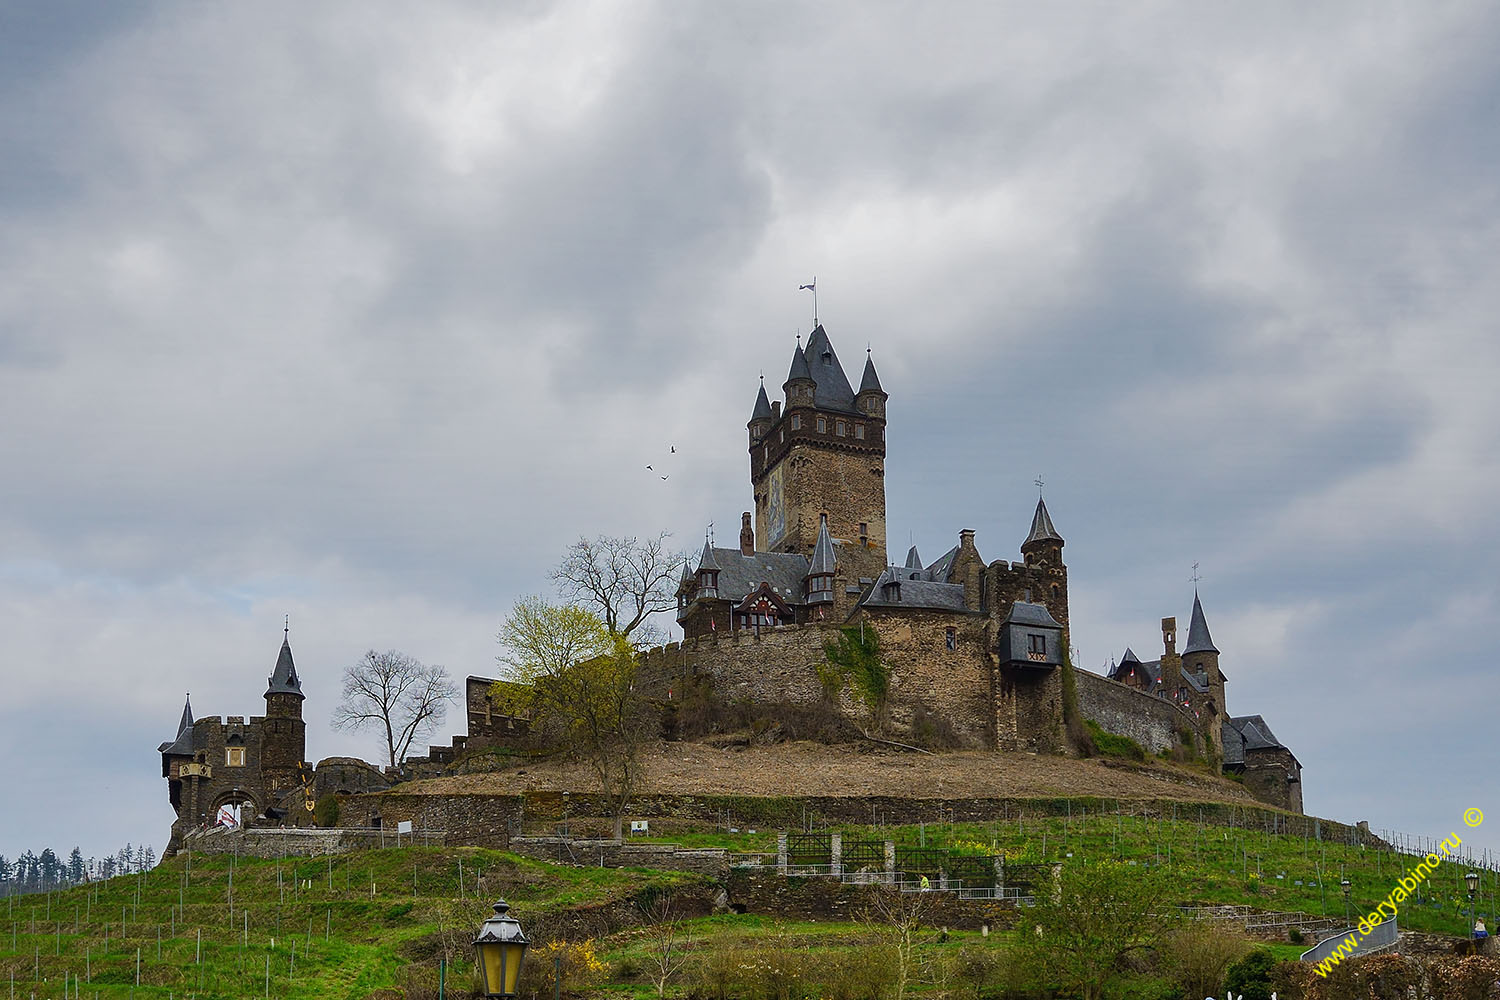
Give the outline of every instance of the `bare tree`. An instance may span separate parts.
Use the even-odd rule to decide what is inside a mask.
[[[897,887],[880,886],[873,889],[869,907],[865,914],[865,922],[882,929],[888,937],[894,951],[896,979],[892,992],[894,1000],[902,1000],[915,968],[917,936],[928,899],[921,893],[903,892]]]
[[[664,532],[653,538],[599,536],[594,539],[581,538],[568,549],[562,562],[550,575],[566,599],[581,602],[594,609],[610,632],[628,637],[645,623],[652,614],[675,608],[675,593],[685,555],[667,547],[668,533]]]
[[[393,649],[382,653],[370,649],[357,664],[345,669],[342,702],[335,710],[332,721],[336,729],[359,729],[375,726],[383,730],[390,765],[395,766],[405,759],[413,742],[430,734],[445,717],[447,703],[455,699],[456,689],[445,668],[439,665],[428,666]]]
[[[668,985],[683,969],[687,961],[691,940],[686,937],[670,895],[662,894],[640,907],[646,922],[647,939],[645,948],[651,964],[649,975],[656,989],[659,1000],[664,1000]]]

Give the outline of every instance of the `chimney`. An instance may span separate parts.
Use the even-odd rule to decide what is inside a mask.
[[[743,556],[753,556],[755,552],[754,532],[751,523],[751,512],[742,512],[742,524],[740,534],[740,550]]]
[[[772,418],[773,422],[780,419],[782,403],[781,400],[775,400],[771,402],[772,412]]]
[[[971,551],[975,548],[974,544],[975,532],[973,529],[962,529],[960,532],[960,548],[967,551]]]
[[[1176,628],[1175,617],[1169,617],[1161,619],[1161,627],[1163,635],[1164,654],[1167,658],[1175,655],[1175,636]]]

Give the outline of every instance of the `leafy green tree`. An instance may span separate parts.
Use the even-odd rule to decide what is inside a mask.
[[[577,605],[552,605],[535,595],[518,601],[501,627],[498,640],[506,651],[497,656],[497,660],[508,667],[512,678],[520,683],[532,685],[540,678],[558,675],[575,664],[607,653],[613,648],[608,627],[598,615]]]
[[[1101,1000],[1133,976],[1126,962],[1132,955],[1150,949],[1164,930],[1166,918],[1161,915],[1167,900],[1167,885],[1161,873],[1108,861],[1084,862],[1063,865],[1051,895],[1039,885],[1035,906],[1024,911],[1016,933],[1016,948],[1033,971],[1039,988],[1058,990],[1088,1000]]]
[[[81,883],[85,880],[86,872],[86,865],[79,847],[75,846],[70,853],[67,865],[67,878],[70,883],[75,884]]]

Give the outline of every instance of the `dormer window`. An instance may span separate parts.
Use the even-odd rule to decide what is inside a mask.
[[[1036,634],[1028,634],[1029,646],[1028,654],[1030,659],[1037,660],[1043,659],[1046,654],[1046,636],[1042,634]]]

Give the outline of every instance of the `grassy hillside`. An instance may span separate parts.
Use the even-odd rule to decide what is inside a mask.
[[[527,928],[544,941],[569,920],[605,924],[607,906],[659,888],[688,886],[695,880],[680,874],[563,867],[482,849],[402,848],[324,859],[267,860],[200,855],[172,859],[150,872],[47,894],[7,899],[0,928],[0,996],[7,996],[13,976],[18,997],[63,997],[65,981],[81,978],[80,997],[205,997],[363,998],[402,981],[401,967],[411,961],[434,970],[439,957],[449,955],[458,984],[468,986],[471,938],[496,897],[504,895]]]
[[[12,898],[0,910],[0,999],[14,977],[17,997],[61,997],[77,975],[82,998],[162,997],[419,998],[434,996],[438,958],[450,959],[450,996],[467,995],[471,936],[495,897],[507,897],[535,942],[533,971],[549,972],[553,955],[543,947],[556,937],[591,943],[561,951],[575,986],[590,986],[619,997],[650,997],[655,932],[636,925],[637,904],[667,889],[703,895],[707,883],[682,874],[557,866],[485,849],[402,848],[323,859],[175,858],[149,873],[40,896]],[[982,855],[1000,849],[1015,862],[1107,859],[1164,869],[1180,903],[1232,903],[1337,916],[1344,912],[1340,878],[1353,883],[1356,913],[1383,897],[1414,859],[1386,851],[1198,823],[1186,804],[1176,818],[1153,819],[1079,800],[1072,816],[1010,818],[997,823],[844,828],[846,840],[871,838]],[[747,970],[772,969],[803,983],[839,984],[853,996],[888,975],[892,951],[880,928],[864,923],[798,923],[763,914],[723,914],[682,923],[692,961],[675,979],[668,995],[742,995],[748,981],[769,989],[771,982]],[[961,981],[972,997],[1004,955],[1005,938],[927,929],[916,940],[916,994],[937,996]],[[1402,927],[1456,934],[1464,929],[1463,865],[1449,862],[1401,911]],[[685,826],[673,838],[683,843],[774,850],[775,833],[737,834]],[[1495,874],[1485,871],[1480,910],[1494,910]],[[1299,948],[1282,946],[1278,957],[1294,957]]]

